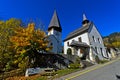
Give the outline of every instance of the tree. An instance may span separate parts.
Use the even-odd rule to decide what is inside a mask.
[[[45,33],[45,32],[39,29],[35,30],[35,25],[34,23],[30,23],[26,28],[22,27],[20,27],[20,26],[14,29],[15,36],[14,34],[10,39],[11,43],[12,41],[13,46],[10,47],[13,47],[16,51],[16,53],[15,58],[16,58],[14,62],[14,63],[19,65],[17,66],[23,68],[23,64],[22,66],[23,62],[25,67],[26,65],[26,68],[29,64],[29,67],[32,67],[32,63],[34,65],[35,60],[36,62],[36,53],[41,52],[41,53],[47,51],[51,50],[52,47],[50,46],[48,46],[49,40],[48,42],[47,37]],[[25,60],[25,64],[24,62]]]
[[[120,32],[115,32],[111,34],[110,35],[103,38],[105,45],[106,46],[109,48],[109,47],[120,48]]]
[[[0,21],[0,70],[5,70],[3,69],[7,70],[11,68],[12,67],[8,66],[13,64],[11,63],[14,56],[14,52],[13,49],[12,49],[8,46],[11,46],[11,42],[9,41],[9,37],[15,34],[13,32],[13,28],[14,28],[21,25],[21,21],[17,19],[12,19],[14,18],[10,19],[6,21]]]

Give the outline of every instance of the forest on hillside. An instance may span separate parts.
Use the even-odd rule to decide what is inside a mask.
[[[105,46],[109,48],[110,47],[119,48],[120,50],[120,32],[115,32],[113,33],[112,33],[108,36],[103,37],[103,39]]]

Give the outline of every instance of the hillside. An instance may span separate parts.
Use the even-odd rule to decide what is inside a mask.
[[[110,47],[120,48],[120,32],[115,32],[113,33],[108,36],[103,37],[103,39],[105,46]]]

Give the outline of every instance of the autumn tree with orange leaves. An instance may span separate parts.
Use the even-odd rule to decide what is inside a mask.
[[[27,67],[31,67],[36,64],[34,64],[34,63],[36,59],[36,54],[38,54],[38,52],[41,53],[48,51],[52,49],[52,46],[48,46],[49,42],[47,39],[46,33],[43,31],[39,29],[35,30],[35,25],[34,23],[30,23],[26,28],[22,27],[18,27],[14,29],[15,35],[14,35],[10,38],[10,42],[11,41],[13,45],[12,48],[16,50],[15,61],[14,59],[14,64],[18,64],[18,67],[25,69]]]

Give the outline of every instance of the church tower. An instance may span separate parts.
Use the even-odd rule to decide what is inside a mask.
[[[62,51],[62,36],[61,38],[62,34],[62,30],[59,19],[57,15],[57,14],[56,10],[55,10],[49,25],[48,28],[48,36],[53,36],[52,41],[51,39],[51,43],[53,47],[53,51],[51,52],[57,53],[61,53]],[[56,39],[53,40],[54,37]],[[57,47],[57,48],[56,49],[56,47]]]
[[[85,26],[89,23],[89,21],[86,16],[87,15],[83,14],[83,18],[82,25]]]

